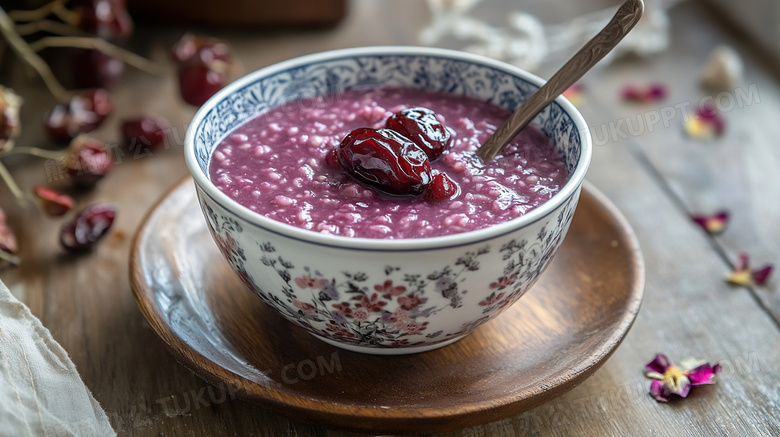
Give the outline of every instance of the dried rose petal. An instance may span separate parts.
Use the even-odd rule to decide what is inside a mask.
[[[723,210],[711,215],[695,214],[691,215],[691,219],[706,231],[711,234],[717,234],[723,232],[728,223],[729,217],[729,211]]]
[[[578,107],[583,103],[584,99],[584,87],[581,83],[577,82],[565,90],[562,95],[568,99],[571,103]]]
[[[112,204],[106,203],[101,203],[90,206],[78,213],[76,217],[70,222],[66,223],[61,229],[60,240],[62,246],[67,250],[73,252],[83,252],[91,250],[95,245],[101,239],[107,234],[115,219],[116,215],[116,209]]]
[[[96,139],[81,136],[74,139],[70,147],[73,152],[65,159],[65,169],[76,185],[87,188],[93,187],[101,179],[113,168],[113,160],[110,151],[104,143]]]
[[[9,263],[15,265],[19,264],[19,258],[15,255],[18,249],[16,237],[14,233],[7,223],[4,211],[0,208],[0,253],[0,266],[6,263]]]
[[[645,376],[653,380],[650,387],[650,395],[659,402],[668,402],[673,394],[683,398],[687,397],[692,386],[710,384],[715,384],[714,378],[721,370],[719,363],[714,365],[690,358],[681,361],[678,366],[673,365],[665,354],[657,354],[652,361],[645,366]]]
[[[750,286],[755,285],[762,286],[767,284],[773,270],[773,265],[769,264],[757,269],[751,270],[749,266],[749,259],[748,255],[743,253],[739,255],[738,261],[733,272],[726,276],[727,283],[728,282],[735,285],[744,286]]]
[[[696,139],[713,139],[722,135],[725,131],[725,122],[714,106],[708,102],[699,106],[692,117],[688,117],[685,123],[685,130],[689,137]]]
[[[625,101],[640,103],[650,103],[660,101],[666,98],[667,94],[666,86],[662,84],[653,84],[645,88],[638,87],[631,85],[625,86],[622,91],[622,97]]]
[[[33,193],[39,204],[46,214],[53,216],[62,216],[74,208],[75,204],[74,200],[68,195],[59,193],[46,187],[40,186],[33,187]]]

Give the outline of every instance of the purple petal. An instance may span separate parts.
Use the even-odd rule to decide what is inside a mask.
[[[623,99],[628,100],[637,100],[641,99],[641,92],[634,86],[629,85],[624,87],[622,91],[622,95]]]
[[[726,222],[729,218],[729,212],[725,210],[722,210],[714,215],[714,218],[720,221]]]
[[[708,363],[706,363],[693,369],[686,373],[690,381],[691,385],[714,384],[714,382],[712,379],[715,373],[715,367],[713,367]],[[719,372],[720,369],[720,365],[716,364]]]
[[[771,274],[773,270],[773,265],[767,265],[762,268],[752,271],[752,276],[753,282],[757,285],[761,285],[761,286],[765,285],[768,281]]]
[[[693,222],[694,222],[706,230],[708,225],[709,217],[705,215],[691,215],[691,218]]]
[[[676,391],[671,391],[674,393],[678,395],[683,398],[687,397],[690,391],[690,389],[692,385],[689,379],[688,378],[684,378],[681,382],[679,389]]]
[[[663,354],[657,354],[653,360],[644,367],[648,370],[662,374],[665,373],[666,369],[671,365],[669,360],[667,356]]]
[[[648,96],[655,100],[659,100],[665,98],[667,93],[664,85],[660,84],[654,84],[649,88],[648,92]]]
[[[748,269],[749,261],[748,255],[743,253],[742,252],[739,256],[737,264],[735,267],[735,271],[737,272],[742,271]]]
[[[669,402],[669,392],[665,388],[663,382],[659,380],[652,380],[650,388],[650,393],[653,398],[660,402]]]

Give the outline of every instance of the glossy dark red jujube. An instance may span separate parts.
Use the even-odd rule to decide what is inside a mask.
[[[438,119],[433,111],[427,108],[421,107],[415,107],[400,111],[392,115],[386,122],[386,127],[395,130],[410,139],[422,149],[425,151],[431,161],[435,160],[448,148],[451,141],[451,133]]]
[[[460,186],[445,173],[439,173],[434,175],[428,189],[425,194],[425,199],[431,202],[436,202],[453,199],[455,197],[460,193]]]
[[[338,149],[338,158],[343,168],[358,181],[387,193],[397,195],[418,195],[424,193],[431,181],[431,167],[428,157],[424,151],[412,141],[395,131],[388,129],[377,129],[361,128],[353,131],[343,139]]]

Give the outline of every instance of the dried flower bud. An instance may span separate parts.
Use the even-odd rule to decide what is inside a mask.
[[[19,120],[19,110],[22,103],[22,99],[10,89],[0,86],[0,150],[2,150],[4,143],[8,140],[14,138],[19,135],[21,127]]]
[[[113,168],[113,162],[112,157],[108,148],[102,141],[96,139],[83,136],[79,136],[72,141],[70,147],[72,152],[66,157],[65,166],[67,173],[76,185],[86,188],[91,188]]]
[[[0,253],[0,267],[8,262],[12,264],[18,264],[18,259],[15,255],[18,249],[17,244],[16,236],[6,222],[4,211],[0,208]]]
[[[59,193],[46,187],[40,186],[36,186],[33,190],[34,196],[45,213],[51,216],[62,216],[74,208],[75,204],[74,200],[68,195]]]

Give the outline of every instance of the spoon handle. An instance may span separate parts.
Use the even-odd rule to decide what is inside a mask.
[[[619,43],[637,23],[643,14],[644,8],[643,0],[626,0],[620,7],[608,25],[584,46],[536,92],[521,105],[476,152],[483,162],[489,162],[524,128],[528,125],[533,118],[580,78]]]

